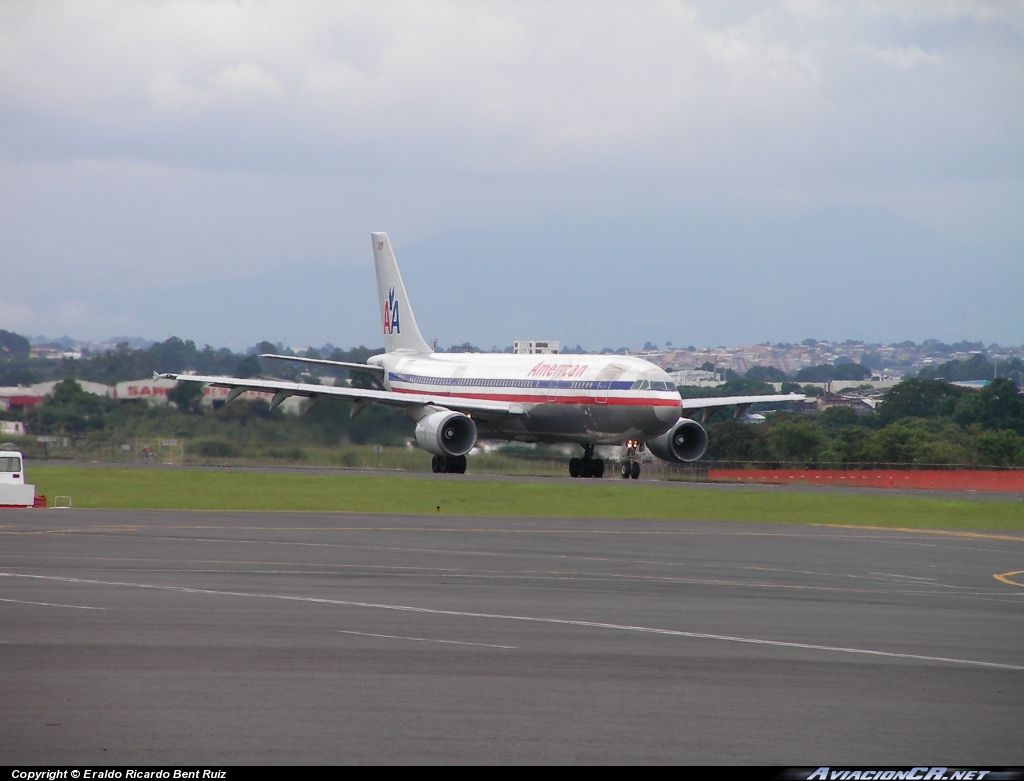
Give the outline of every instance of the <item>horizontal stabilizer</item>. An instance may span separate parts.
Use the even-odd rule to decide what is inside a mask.
[[[737,418],[741,415],[754,403],[770,404],[803,401],[807,399],[806,395],[800,394],[783,394],[781,395],[771,395],[712,397],[682,399],[681,407],[683,411],[683,416],[692,418],[699,417],[702,421],[706,421],[717,411],[731,407],[733,411],[733,417]]]
[[[694,409],[721,408],[742,405],[748,406],[757,403],[775,403],[801,401],[806,400],[807,396],[802,394],[783,394],[779,395],[761,395],[693,398],[689,399],[682,399],[682,409]]]
[[[370,373],[383,378],[384,370],[382,367],[365,364],[327,360],[275,354],[260,354],[260,358],[266,358],[275,359],[293,362],[319,365],[345,369],[351,371],[360,371]]]

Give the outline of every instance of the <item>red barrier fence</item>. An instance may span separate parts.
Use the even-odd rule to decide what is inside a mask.
[[[708,469],[708,480],[748,483],[801,484],[903,489],[925,489],[938,490],[1024,492],[1024,471],[923,470],[915,471],[885,470],[839,470],[793,469],[750,470],[738,469]]]

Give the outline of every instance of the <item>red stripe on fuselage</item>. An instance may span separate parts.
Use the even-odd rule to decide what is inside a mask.
[[[605,396],[600,401],[594,396],[569,396],[536,394],[538,395],[466,393],[458,393],[412,388],[400,388],[392,386],[391,391],[398,393],[404,393],[428,396],[523,403],[546,404],[558,404],[618,406],[672,407],[681,408],[681,399],[672,399],[629,396],[631,397]]]

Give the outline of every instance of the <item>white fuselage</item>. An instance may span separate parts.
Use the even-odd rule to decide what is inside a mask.
[[[384,367],[384,387],[391,392],[434,396],[443,405],[445,396],[503,402],[523,408],[521,416],[474,414],[481,437],[525,441],[578,442],[582,444],[620,444],[629,439],[654,437],[668,430],[681,416],[681,399],[668,374],[655,365],[635,357],[612,355],[527,355],[456,353],[408,354],[393,352],[372,357],[368,363]]]

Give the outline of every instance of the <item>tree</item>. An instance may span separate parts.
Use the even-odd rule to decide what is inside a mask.
[[[724,395],[774,395],[774,388],[766,383],[742,378],[735,374],[722,385],[714,389]]]
[[[1024,435],[1024,401],[1013,382],[1007,379],[999,378],[977,391],[969,390],[957,402],[952,415],[955,422],[965,427],[978,423],[984,430],[1011,430]]]
[[[275,344],[265,340],[258,343],[253,351],[257,354],[267,353],[276,354],[279,352],[278,348]]]
[[[754,366],[744,374],[745,379],[763,383],[772,382],[786,382],[789,378],[783,371],[772,366]]]
[[[152,345],[148,351],[154,358],[157,370],[161,372],[171,372],[178,373],[187,368],[191,368],[195,365],[198,354],[195,342],[190,340],[183,340],[173,335],[164,342]]]
[[[874,434],[869,445],[874,461],[882,463],[924,465],[969,464],[971,460],[966,445],[968,438],[963,431],[953,424],[921,419],[906,419],[889,425]]]
[[[724,461],[748,462],[754,459],[753,445],[757,432],[757,427],[741,423],[732,419],[710,424],[707,428],[709,438],[708,457]]]
[[[851,427],[863,428],[863,416],[846,407],[828,407],[814,417],[828,437],[833,438],[840,432]]]
[[[0,360],[6,361],[11,360],[23,360],[29,358],[31,346],[27,338],[16,333],[0,329]]]
[[[1001,431],[987,431],[979,433],[975,438],[975,444],[977,448],[979,464],[987,466],[1007,467],[1016,465],[1024,467],[1024,438],[1013,431],[1003,430]]]
[[[834,379],[839,380],[863,380],[871,377],[871,369],[863,364],[850,362],[837,365],[835,368]]]
[[[924,367],[917,375],[923,379],[942,379],[948,382],[957,382],[993,379],[995,372],[995,366],[987,360],[983,354],[979,353],[971,356],[967,361],[952,360],[942,364]]]
[[[259,358],[253,355],[249,355],[241,359],[238,363],[236,369],[236,376],[243,379],[258,376],[261,372],[261,366]]]
[[[821,462],[860,463],[871,461],[871,442],[872,434],[868,429],[861,427],[850,427],[837,430],[820,454]]]
[[[181,381],[168,391],[167,396],[168,401],[172,403],[182,412],[192,414],[202,413],[203,390],[204,386],[199,382]]]
[[[105,415],[110,402],[105,398],[85,392],[74,379],[67,378],[55,386],[52,394],[44,399],[38,410],[31,416],[40,430],[35,433],[60,433],[66,435],[77,435],[92,430],[99,430],[105,427]]]
[[[861,364],[873,370],[880,370],[886,368],[888,361],[884,358],[876,351],[870,351],[863,354],[861,358]]]
[[[799,382],[825,382],[832,381],[835,377],[836,368],[831,365],[827,364],[813,366],[802,368],[797,372],[796,379]]]
[[[1011,360],[998,363],[996,367],[996,377],[1003,378],[1009,379],[1017,385],[1018,387],[1024,385],[1024,362],[1019,358],[1015,358]]]
[[[25,386],[33,384],[36,380],[36,373],[30,369],[23,367],[16,367],[0,371],[0,386]]]
[[[972,391],[937,380],[928,380],[915,378],[897,384],[886,392],[877,410],[880,422],[885,426],[902,418],[934,418],[943,415],[951,415],[959,399]]]
[[[820,425],[815,421],[805,417],[786,417],[761,429],[754,444],[754,453],[760,460],[772,462],[799,462],[809,466],[815,464],[819,459],[819,454],[826,443],[827,439]]]

